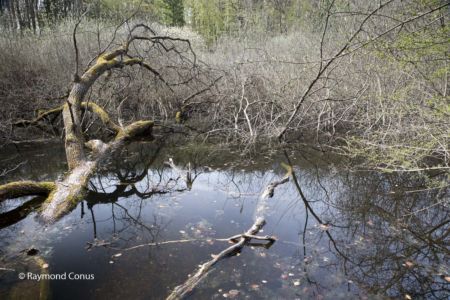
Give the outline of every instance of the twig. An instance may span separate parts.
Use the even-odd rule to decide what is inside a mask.
[[[253,236],[259,232],[265,224],[265,220],[261,217],[256,220],[252,227],[248,230],[242,235],[237,243],[227,248],[218,254],[216,255],[212,255],[213,259],[201,265],[195,274],[189,278],[186,282],[181,285],[177,286],[172,292],[165,300],[181,299],[188,295],[207,275],[211,270],[212,267],[221,260],[229,256],[233,255],[242,249],[246,243],[250,241],[250,236]],[[273,243],[274,238],[270,238],[269,242]]]

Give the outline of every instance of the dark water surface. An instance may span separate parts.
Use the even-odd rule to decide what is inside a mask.
[[[255,158],[241,157],[239,151],[220,151],[209,148],[157,148],[153,146],[138,145],[115,158],[108,167],[91,180],[89,196],[70,213],[54,224],[45,225],[38,218],[40,199],[24,198],[0,202],[0,299],[39,299],[40,293],[54,299],[164,299],[174,287],[182,283],[203,263],[231,244],[213,239],[229,237],[246,231],[253,224],[260,194],[269,183],[283,177],[284,171],[280,164],[287,161],[281,153],[261,154]],[[409,299],[447,299],[450,291],[449,242],[450,227],[448,190],[426,189],[424,180],[407,174],[383,174],[372,172],[349,172],[340,166],[340,159],[317,153],[289,151],[299,182],[307,202],[303,201],[292,181],[278,187],[273,198],[268,199],[269,207],[264,213],[267,223],[260,235],[274,235],[279,239],[268,249],[255,245],[247,245],[238,255],[222,260],[192,294],[191,299],[383,299],[387,297]],[[0,159],[0,170],[23,162],[18,168],[0,178],[2,182],[19,179],[54,180],[64,174],[64,150],[58,144],[2,151]],[[47,273],[86,276],[85,280],[52,280],[39,282],[31,279],[18,280],[19,272],[40,274],[43,261],[48,265]],[[195,176],[190,190],[179,174],[163,163],[172,156],[176,164],[187,168],[189,162]],[[155,245],[144,244],[187,239],[195,241]],[[32,248],[39,250],[37,255],[29,256],[22,250]]]

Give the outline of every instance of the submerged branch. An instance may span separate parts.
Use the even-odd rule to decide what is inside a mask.
[[[257,207],[256,212],[257,217],[251,228],[244,233],[230,237],[228,240],[235,243],[218,254],[216,255],[211,255],[213,259],[201,265],[194,275],[189,277],[189,279],[182,284],[174,288],[171,294],[165,299],[168,300],[181,299],[187,296],[209,273],[212,269],[213,266],[221,260],[227,257],[232,256],[238,252],[253,239],[269,241],[268,246],[272,245],[276,239],[270,236],[256,236],[266,223],[265,219],[263,215],[264,209]],[[257,206],[265,206],[264,200],[273,197],[274,189],[278,186],[289,181],[289,178],[292,172],[291,168],[284,166],[287,170],[287,173],[281,180],[270,183],[261,195],[260,199],[262,200]]]
[[[166,298],[167,300],[180,299],[184,298],[187,295],[204,279],[211,270],[211,269],[216,263],[225,258],[233,255],[240,251],[244,246],[245,244],[251,240],[251,236],[253,236],[259,232],[265,224],[265,220],[262,218],[258,218],[255,222],[252,227],[243,234],[241,236],[238,242],[222,251],[216,255],[212,255],[213,259],[201,265],[195,274],[189,278],[186,282],[179,286],[175,287],[171,294]],[[271,237],[267,239],[270,243],[274,243],[275,239]]]

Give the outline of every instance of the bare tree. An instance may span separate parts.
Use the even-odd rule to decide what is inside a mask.
[[[90,101],[84,102],[85,97],[93,85],[100,76],[114,71],[137,66],[153,74],[157,79],[170,89],[174,85],[182,85],[192,80],[195,75],[196,57],[189,40],[162,35],[159,35],[147,25],[140,23],[129,28],[124,41],[118,46],[114,46],[116,35],[110,42],[89,64],[85,71],[79,76],[78,49],[76,39],[76,30],[78,23],[73,33],[76,56],[76,66],[73,83],[67,99],[60,107],[42,112],[33,120],[17,121],[17,125],[27,125],[36,124],[50,115],[62,114],[65,134],[65,149],[68,168],[68,173],[63,180],[55,182],[15,182],[0,186],[0,200],[13,197],[38,194],[48,196],[44,204],[41,215],[45,221],[54,221],[72,209],[85,196],[90,177],[96,172],[98,166],[126,144],[143,139],[149,140],[153,139],[152,132],[156,122],[150,120],[139,120],[125,126],[122,121],[116,123],[105,110],[95,103]],[[86,140],[86,133],[83,129],[83,110],[88,110],[98,116],[105,128],[113,133],[114,137],[107,142],[97,139]],[[159,61],[151,56],[155,53],[170,59],[172,64],[178,64],[179,69],[175,71],[180,75],[182,81],[172,82],[166,81],[152,64],[158,65]]]

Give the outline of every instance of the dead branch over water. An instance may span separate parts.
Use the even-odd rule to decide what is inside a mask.
[[[129,29],[127,37],[121,46],[103,51],[97,55],[95,59],[90,62],[82,75],[78,76],[78,50],[76,42],[76,28],[73,35],[76,54],[76,70],[72,87],[65,104],[53,109],[41,111],[37,117],[31,120],[23,120],[17,121],[12,125],[19,127],[39,125],[41,121],[52,118],[53,122],[58,115],[62,115],[65,135],[65,151],[69,171],[65,178],[54,183],[16,182],[0,186],[0,198],[14,198],[29,195],[47,195],[41,214],[42,218],[48,222],[53,222],[72,210],[86,194],[88,182],[99,166],[128,143],[144,139],[151,141],[154,122],[150,120],[137,121],[125,126],[120,117],[120,113],[123,99],[119,105],[119,126],[102,107],[92,101],[83,101],[93,85],[102,75],[126,68],[138,66],[152,74],[170,90],[171,82],[165,80],[155,67],[151,65],[153,58],[148,52],[141,53],[138,49],[144,46],[156,48],[161,55],[166,55],[179,60],[180,67],[190,72],[196,68],[197,60],[188,39],[175,38],[158,34],[145,24],[137,24]],[[83,110],[92,112],[100,119],[105,129],[114,133],[115,137],[107,143],[97,138],[85,141],[86,136],[83,127]],[[183,81],[191,81],[196,76],[195,72],[187,75],[179,75]],[[210,85],[183,102],[186,106],[191,99],[211,88]],[[109,44],[113,45],[115,35]],[[90,149],[90,156],[85,150]],[[175,85],[184,85],[179,82]]]
[[[259,206],[264,205],[264,201],[268,198],[272,198],[276,187],[289,181],[292,169],[288,169],[287,173],[281,180],[270,183],[261,195],[260,199],[261,201],[256,210],[256,219],[252,227],[242,234],[238,234],[227,239],[235,244],[225,249],[217,255],[211,255],[213,259],[201,265],[194,275],[190,276],[188,280],[181,285],[175,287],[171,294],[166,298],[167,300],[180,299],[185,297],[194,290],[197,285],[212,271],[212,267],[220,261],[239,252],[243,247],[253,239],[265,241],[270,245],[276,241],[275,237],[267,236],[256,236],[266,223],[263,213],[265,209],[258,209]]]

